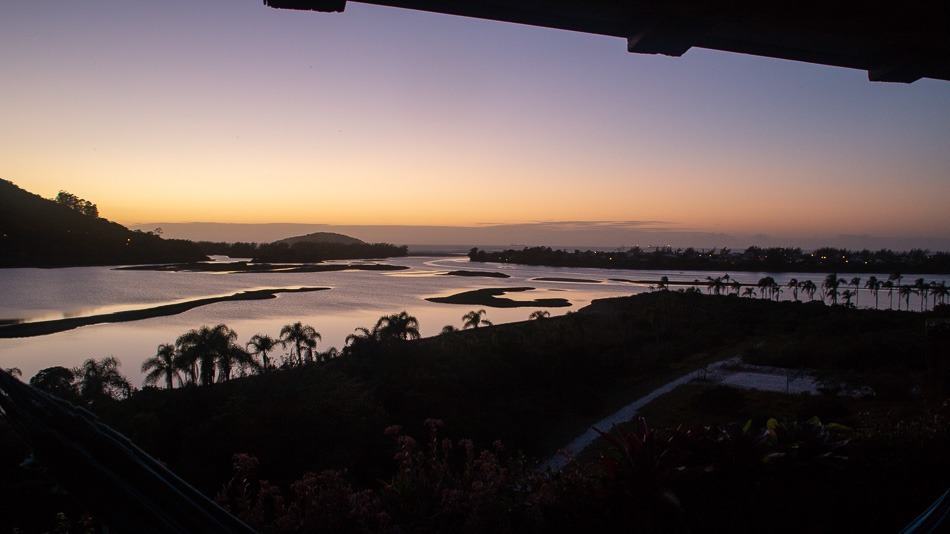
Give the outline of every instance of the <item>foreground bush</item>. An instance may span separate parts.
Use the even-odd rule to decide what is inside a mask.
[[[234,456],[234,476],[218,493],[218,501],[259,531],[270,533],[309,532],[509,532],[574,531],[625,523],[643,531],[688,530],[688,506],[677,497],[677,487],[705,478],[747,486],[766,473],[776,474],[786,469],[819,468],[847,460],[840,452],[848,442],[841,437],[850,430],[836,425],[824,425],[816,418],[803,422],[769,420],[764,426],[740,425],[654,431],[641,419],[633,429],[606,435],[611,445],[598,461],[559,473],[532,471],[522,455],[509,453],[499,441],[485,449],[477,449],[471,441],[440,438],[441,420],[426,420],[427,435],[419,442],[396,426],[386,429],[395,446],[393,477],[373,488],[356,488],[348,481],[346,471],[330,470],[305,475],[284,489],[259,479],[257,458],[242,453]]]

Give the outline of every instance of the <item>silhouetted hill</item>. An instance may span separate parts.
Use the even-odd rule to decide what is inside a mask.
[[[297,243],[332,244],[342,244],[346,245],[357,244],[366,244],[362,240],[342,234],[330,232],[317,232],[308,234],[281,239],[274,242],[274,244],[285,243],[289,245],[293,245]]]
[[[10,181],[0,179],[0,267],[20,267],[35,266],[44,267],[198,261],[207,258],[193,242],[181,240],[166,240],[156,235],[131,230],[119,224],[100,217],[88,215],[21,189]]]

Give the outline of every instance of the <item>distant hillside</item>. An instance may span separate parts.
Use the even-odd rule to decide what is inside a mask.
[[[195,243],[182,240],[165,240],[158,236],[129,229],[112,221],[79,211],[23,190],[9,181],[0,179],[0,267],[21,267],[32,266],[43,267],[196,261],[207,259]]]
[[[328,232],[316,232],[308,234],[281,239],[274,242],[274,244],[284,243],[288,245],[293,245],[299,243],[330,244],[341,244],[345,245],[366,244],[362,240],[338,233]]]

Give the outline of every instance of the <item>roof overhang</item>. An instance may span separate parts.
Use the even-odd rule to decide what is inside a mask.
[[[678,56],[695,47],[865,70],[870,80],[909,83],[925,77],[950,81],[950,2],[919,1],[889,2],[796,2],[792,3],[684,0],[677,1],[611,0],[359,0],[363,3],[487,19],[625,38],[629,52]],[[276,8],[334,12],[343,12],[347,0],[264,0],[264,4]]]

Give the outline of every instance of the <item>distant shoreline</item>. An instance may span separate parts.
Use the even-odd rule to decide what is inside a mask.
[[[93,315],[32,322],[12,323],[0,325],[0,338],[15,338],[32,337],[51,334],[96,324],[127,322],[163,316],[177,315],[194,308],[220,302],[274,299],[281,293],[297,293],[321,291],[331,289],[324,287],[304,287],[300,288],[276,288],[245,291],[223,296],[200,298],[179,303],[167,304],[146,308]]]
[[[876,251],[865,250],[855,251],[828,247],[806,252],[799,248],[767,247],[750,247],[743,251],[719,250],[676,249],[668,248],[649,251],[635,247],[631,249],[609,251],[579,250],[570,251],[548,247],[529,247],[518,250],[488,251],[472,248],[468,255],[471,262],[479,262],[554,267],[665,271],[744,272],[779,274],[784,273],[825,273],[885,274],[896,273],[922,275],[950,275],[950,252],[934,252],[923,250],[900,252],[885,249]]]
[[[351,270],[380,271],[392,271],[409,269],[409,267],[386,264],[370,263],[328,264],[324,263],[302,264],[285,264],[253,263],[245,261],[237,262],[157,264],[116,267],[114,270],[133,271],[189,272],[245,273],[298,273],[329,272]]]

